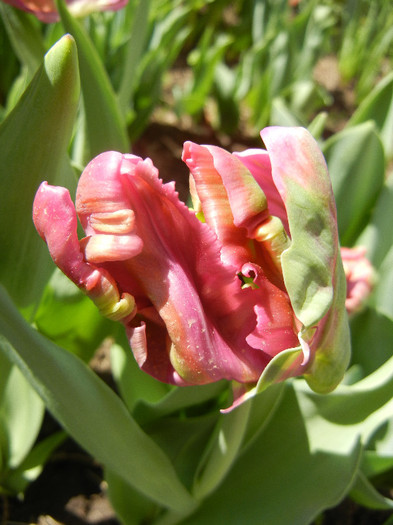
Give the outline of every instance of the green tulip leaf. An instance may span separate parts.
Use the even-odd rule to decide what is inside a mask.
[[[40,24],[35,18],[19,9],[15,9],[8,5],[1,3],[0,10],[7,32],[15,52],[22,64],[27,68],[30,78],[34,74],[41,65],[45,51],[43,40],[40,30]]]
[[[338,221],[341,244],[345,246],[352,246],[370,219],[371,213],[384,182],[385,176],[385,162],[383,146],[373,123],[369,122],[348,128],[334,135],[324,143],[323,151],[326,158],[336,200]]]
[[[387,317],[393,322],[393,298],[392,294],[393,286],[393,246],[392,246],[386,256],[378,271],[378,281],[371,300],[372,304],[374,304],[376,310]]]
[[[287,382],[281,404],[274,413],[269,423],[237,460],[229,474],[218,488],[202,502],[197,511],[180,523],[190,525],[214,525],[220,522],[224,522],[229,525],[243,523],[262,523],[266,525],[303,525],[310,522],[324,509],[337,504],[348,491],[358,467],[361,449],[358,436],[353,435],[343,443],[330,431],[330,444],[327,438],[320,447],[317,438],[311,431],[312,423],[305,420],[301,404],[293,387]]]
[[[251,406],[251,402],[246,402],[241,405],[227,414],[222,414],[216,426],[211,444],[199,466],[199,472],[194,483],[193,493],[197,499],[203,499],[217,487],[230,469],[238,454],[241,448],[247,427]]]
[[[2,379],[2,384],[0,400],[0,418],[4,434],[5,442],[0,444],[7,447],[3,452],[3,457],[6,458],[6,465],[8,469],[16,468],[25,458],[34,444],[41,426],[44,414],[44,405],[41,399],[33,389],[18,368],[8,360],[4,354],[0,352],[0,367]]]
[[[374,121],[380,134],[385,150],[387,157],[390,158],[393,156],[393,71],[380,81],[359,106],[348,123],[348,126],[355,126],[370,120]]]
[[[131,413],[140,402],[154,405],[159,401],[171,390],[170,386],[158,381],[148,374],[142,371],[137,364],[129,346],[126,340],[122,345],[118,344],[111,345],[111,367],[113,376],[122,398]],[[142,411],[143,415],[147,415]]]
[[[122,115],[113,89],[103,64],[87,33],[81,24],[69,13],[64,0],[58,0],[57,4],[62,23],[66,31],[72,34],[77,44],[80,67],[81,82],[85,120],[85,133],[84,137],[86,148],[83,159],[78,159],[84,165],[101,152],[112,150],[123,152],[129,152],[129,146],[124,119]]]
[[[381,510],[386,510],[393,509],[393,500],[383,496],[379,493],[367,479],[362,472],[359,472],[356,478],[354,485],[351,490],[350,494],[351,498],[364,507]]]
[[[354,316],[351,320],[352,354],[352,364],[360,368],[363,376],[371,373],[384,364],[392,356],[393,325],[393,321],[371,306]],[[369,351],[372,347],[373,351]]]
[[[118,325],[102,316],[93,302],[74,285],[60,270],[56,269],[45,288],[42,298],[34,318],[34,322],[37,328],[41,333],[60,346],[72,352],[86,362],[90,360],[102,341],[112,333],[118,330]]]
[[[168,458],[149,436],[145,434],[132,418],[118,396],[80,360],[72,354],[50,342],[30,327],[22,318],[3,289],[1,289],[0,300],[0,329],[2,345],[1,349],[17,366],[43,399],[47,408],[73,438],[107,468],[122,478],[138,491],[165,507],[182,513],[187,512],[196,504],[177,476],[175,471]]]
[[[59,431],[41,440],[31,449],[26,457],[17,468],[9,470],[3,483],[3,485],[7,492],[12,494],[19,495],[24,493],[28,485],[38,477],[42,471],[45,464],[55,449],[67,438],[67,434],[63,431]]]
[[[136,87],[136,72],[143,53],[146,39],[149,27],[148,21],[151,2],[150,0],[139,0],[135,9],[129,38],[126,49],[126,56],[124,60],[124,66],[121,73],[121,80],[118,94],[119,104],[124,113],[129,109],[133,93]]]
[[[367,256],[377,270],[381,265],[387,254],[393,244],[393,177],[389,176],[378,197],[371,219],[363,232],[356,242],[356,244],[367,247]]]
[[[140,525],[150,519],[155,517],[157,513],[157,505],[151,500],[141,495],[136,489],[131,486],[121,477],[106,468],[104,472],[104,477],[108,485],[107,493],[112,506],[115,511],[117,516],[123,524],[130,525]]]
[[[0,189],[0,241],[2,248],[2,256],[0,260],[0,278],[19,307],[26,308],[37,300],[54,266],[48,256],[46,247],[35,231],[31,217],[33,200],[36,191],[42,180],[64,185],[71,189],[75,188],[74,173],[65,154],[70,140],[79,98],[79,79],[76,46],[72,36],[66,35],[47,53],[43,65],[38,71],[17,105],[0,126],[0,164],[1,168]]]

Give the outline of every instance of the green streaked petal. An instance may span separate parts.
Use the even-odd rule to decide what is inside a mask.
[[[305,345],[310,345],[311,355],[316,355],[308,371],[307,380],[312,388],[320,392],[326,392],[333,389],[341,379],[348,363],[350,349],[348,324],[345,309],[346,283],[339,250],[335,202],[325,161],[317,144],[308,131],[302,128],[287,128],[271,127],[262,131],[261,135],[267,147],[271,159],[273,179],[284,201],[288,216],[290,233],[292,240],[291,246],[282,255],[282,265],[285,284],[297,317],[303,325],[302,332]]]

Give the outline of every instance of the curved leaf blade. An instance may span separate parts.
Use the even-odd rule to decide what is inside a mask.
[[[124,118],[121,114],[117,100],[108,76],[96,50],[83,27],[69,12],[64,1],[58,0],[57,4],[62,23],[66,31],[72,34],[77,44],[80,68],[81,83],[86,123],[86,149],[83,164],[85,164],[101,152],[112,150],[123,152],[129,152],[129,147]]]
[[[357,126],[348,128],[334,135],[324,144],[323,151],[326,158],[336,200],[338,222],[341,244],[347,246],[351,246],[360,234],[367,223],[375,203],[384,183],[385,173],[385,166],[384,149],[373,122],[369,121]]]
[[[194,506],[194,500],[180,482],[168,458],[158,446],[142,431],[129,414],[121,400],[81,361],[70,353],[52,343],[33,330],[22,318],[3,289],[0,289],[0,329],[3,351],[20,369],[42,398],[49,410],[70,434],[77,441],[107,468],[122,478],[138,491],[165,507],[170,508],[181,513],[187,511]]]
[[[47,255],[46,247],[35,231],[31,217],[34,195],[40,183],[43,179],[72,188],[75,182],[73,173],[66,155],[79,99],[79,79],[76,47],[73,38],[66,34],[45,56],[44,64],[38,71],[19,102],[0,127],[0,164],[1,168],[0,189],[0,243],[2,247],[2,256],[0,260],[0,278],[19,307],[26,307],[36,300],[54,267]]]

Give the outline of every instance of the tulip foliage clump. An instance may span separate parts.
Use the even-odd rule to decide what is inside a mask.
[[[393,380],[392,223],[393,197],[391,177],[393,76],[361,71],[353,116],[332,131],[332,116],[320,111],[329,105],[329,94],[315,80],[322,53],[338,52],[337,70],[345,66],[346,49],[331,50],[327,34],[341,16],[330,2],[235,2],[231,9],[219,2],[161,0],[109,2],[3,0],[0,4],[4,53],[0,50],[0,65],[5,74],[0,83],[0,242],[0,493],[5,497],[23,494],[67,436],[72,438],[102,466],[107,494],[118,520],[126,525],[215,524],[224,519],[228,524],[305,525],[324,521],[327,510],[350,498],[362,509],[392,513],[393,501],[387,495],[393,486],[392,419]],[[166,115],[171,103],[172,117],[188,124],[171,165],[151,153],[157,145],[151,133],[141,137],[154,109]],[[175,81],[171,99],[161,87],[175,74],[170,68],[178,57],[186,58],[189,84]],[[103,350],[110,359],[111,388],[93,368],[92,359]],[[384,20],[371,17],[373,6],[353,11],[354,19],[376,25],[371,32],[384,32]],[[62,428],[52,434],[40,433],[47,409]],[[350,26],[342,41],[366,38]],[[381,44],[369,49],[379,65]],[[178,183],[188,188],[186,198],[179,198]],[[239,139],[240,128],[249,134],[244,143]],[[262,123],[259,139],[254,128]]]

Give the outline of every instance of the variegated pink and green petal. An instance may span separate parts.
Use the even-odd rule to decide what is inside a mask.
[[[133,297],[127,293],[120,294],[116,284],[108,272],[85,261],[77,235],[77,219],[75,210],[68,191],[64,188],[52,186],[43,181],[36,194],[33,206],[33,221],[38,232],[47,244],[51,256],[56,265],[80,288],[93,300],[103,315],[115,320],[129,319],[133,315],[135,308],[135,302]]]
[[[335,291],[334,296],[333,303],[329,311],[319,323],[314,338],[310,344],[311,351],[316,355],[311,365],[307,370],[305,377],[310,387],[315,391],[321,393],[327,393],[334,389],[343,377],[344,373],[348,366],[350,358],[350,335],[347,311],[345,307],[346,293],[346,281],[344,272],[342,269],[341,257],[339,253],[338,258],[338,269],[335,273],[334,286]]]
[[[310,356],[309,382],[316,391],[327,391],[333,389],[341,379],[348,363],[350,348],[345,308],[345,277],[340,256],[338,238],[335,203],[325,161],[317,144],[308,131],[302,128],[291,128],[269,127],[260,132],[270,156],[273,180],[281,196],[286,208],[292,245],[283,252],[281,259],[285,285],[296,315],[304,327],[300,331],[299,338],[307,360]]]

